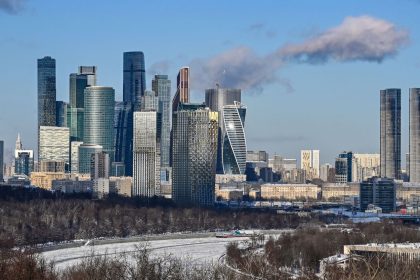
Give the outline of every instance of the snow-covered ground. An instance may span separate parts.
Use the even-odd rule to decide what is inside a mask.
[[[125,253],[135,253],[137,246],[147,245],[151,252],[151,256],[162,256],[170,254],[175,257],[186,258],[196,263],[213,263],[217,262],[218,258],[225,253],[226,245],[230,242],[236,241],[239,242],[250,239],[246,237],[230,238],[202,237],[204,238],[172,239],[132,242],[118,243],[111,244],[90,246],[85,246],[55,250],[40,253],[46,260],[54,262],[58,269],[62,269],[78,263],[85,257],[95,255],[104,255],[118,257]]]

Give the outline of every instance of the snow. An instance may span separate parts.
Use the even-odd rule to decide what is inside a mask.
[[[118,257],[125,253],[135,253],[137,246],[147,245],[151,252],[151,256],[161,256],[170,255],[179,258],[188,259],[194,263],[200,264],[209,263],[216,263],[219,257],[225,253],[226,245],[232,242],[240,242],[250,239],[246,237],[228,238],[204,237],[202,238],[172,239],[119,243],[90,246],[84,246],[72,248],[68,248],[44,252],[40,254],[49,262],[55,263],[56,268],[60,270],[79,263],[86,257],[94,255],[104,255]]]

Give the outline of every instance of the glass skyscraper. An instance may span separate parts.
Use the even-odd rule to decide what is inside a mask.
[[[217,164],[217,173],[222,174],[234,172],[233,174],[243,174],[242,163],[240,169],[233,169],[231,164],[233,159],[228,155],[229,149],[225,145],[225,137],[228,142],[229,141],[225,125],[224,126],[223,108],[227,105],[234,105],[236,102],[241,103],[241,89],[230,89],[217,87],[213,89],[206,89],[205,94],[205,104],[209,107],[211,111],[219,112],[219,126],[218,141]],[[242,123],[242,128],[244,125],[245,112],[246,108],[241,105],[239,111],[243,114],[243,118],[241,120],[237,119]],[[230,161],[230,163],[226,162],[226,166],[227,170],[224,170],[224,160]],[[245,152],[246,157],[246,149],[245,144],[243,144]],[[223,153],[225,149],[226,153],[225,158]],[[242,158],[238,160],[242,162]],[[245,143],[245,138],[243,140]]]
[[[203,205],[210,206],[214,204],[215,198],[215,180],[216,168],[217,146],[218,122],[218,112],[213,112],[206,108],[204,104],[185,104],[181,103],[179,107],[173,122],[173,155],[172,178],[172,199],[177,203],[182,204]]]
[[[84,115],[84,144],[98,145],[102,146],[104,152],[108,153],[110,157],[110,162],[114,161],[114,115],[115,105],[115,92],[112,87],[94,86],[85,88],[84,104],[85,108]]]
[[[67,118],[68,120],[68,112],[69,104],[63,101],[56,101],[56,126],[61,127],[68,127]]]
[[[245,174],[246,164],[246,156],[247,152],[244,125],[246,107],[240,103],[235,101],[233,105],[227,105],[223,107],[222,113],[223,125],[222,152],[223,174]]]
[[[171,94],[171,81],[169,80],[167,75],[156,75],[152,81],[152,90],[157,94],[158,98],[158,111],[161,115],[162,122],[161,127],[160,144],[161,142],[161,167],[169,167],[170,163],[170,142],[171,120],[170,110]]]
[[[395,179],[400,179],[401,175],[401,89],[386,89],[380,91],[380,176]]]
[[[66,166],[66,170],[69,170],[69,162],[70,158],[69,149],[70,149],[69,142],[70,136],[69,132],[69,128],[65,127],[47,126],[41,126],[39,129],[39,161],[55,161],[64,162]]]
[[[410,177],[410,182],[420,183],[420,88],[410,88],[409,107],[409,149],[408,163],[409,170],[407,170]]]
[[[38,126],[56,126],[56,60],[48,56],[37,60],[38,78]]]
[[[133,133],[133,105],[131,102],[115,101],[114,127],[114,131],[115,135],[114,139],[115,147],[115,162],[119,162],[120,169],[124,166],[124,175],[132,176],[132,143],[134,143],[130,140],[133,136],[132,131]]]
[[[141,96],[143,95],[146,88],[145,73],[145,61],[143,52],[139,51],[133,52],[124,52],[123,57],[123,102],[131,102],[137,104],[135,108],[139,108],[139,103],[141,100]]]
[[[4,168],[3,164],[4,162],[4,141],[0,140],[0,182],[3,182],[3,178],[4,176],[3,172]]]
[[[189,67],[184,67],[179,70],[179,72],[177,76],[177,89],[174,97],[172,103],[172,113],[176,112],[178,108],[178,106],[182,103],[189,103],[190,95],[190,74]]]

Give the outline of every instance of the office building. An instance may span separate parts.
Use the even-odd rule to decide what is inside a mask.
[[[340,153],[336,159],[335,164],[335,183],[344,183],[356,181],[357,177],[357,170],[355,164],[355,159],[352,152],[342,152],[344,153]]]
[[[114,124],[115,136],[114,140],[115,146],[115,161],[123,164],[124,166],[123,175],[132,176],[132,163],[133,155],[132,151],[133,145],[133,115],[134,107],[131,102],[126,102],[116,101],[115,104],[115,109]]]
[[[130,197],[132,196],[132,178],[130,177],[110,177],[109,179],[110,189],[110,193],[115,193],[121,196]]]
[[[81,75],[85,75],[87,79],[87,86],[96,86],[97,76],[97,66],[79,66],[78,69],[78,74]]]
[[[109,178],[109,174],[110,174],[109,170],[110,168],[109,155],[106,153],[102,151],[102,152],[93,153],[91,156],[91,163],[90,168],[91,180],[95,180],[101,178]]]
[[[64,173],[66,170],[66,163],[63,161],[44,160],[43,160],[38,163],[39,165],[39,172],[57,172]]]
[[[70,144],[70,172],[73,173],[78,173],[79,171],[79,148],[83,143],[84,142],[76,141],[72,141]]]
[[[386,89],[380,91],[380,176],[389,178],[400,179],[401,173],[401,89]]]
[[[143,52],[139,51],[133,52],[124,52],[123,57],[123,101],[131,103],[136,105],[136,112],[140,107],[141,97],[142,97],[146,88],[145,71],[145,61]]]
[[[320,156],[319,150],[301,150],[301,160],[300,165],[301,163],[301,169],[305,171],[306,175],[307,178],[310,179],[319,178],[320,160],[319,154]]]
[[[91,145],[97,145],[102,146],[102,151],[106,152],[110,157],[110,162],[114,162],[114,121],[115,99],[115,93],[114,89],[110,87],[94,86],[90,86],[85,89],[84,106],[85,106],[84,123],[84,144]]]
[[[409,107],[409,168],[407,171],[410,177],[410,182],[420,182],[420,88],[410,88]]]
[[[44,160],[49,161],[61,161],[65,162],[66,166],[66,170],[68,170],[69,162],[69,141],[70,137],[69,128],[65,127],[45,126],[41,126],[39,129],[39,158],[39,162]]]
[[[56,60],[48,56],[37,60],[38,78],[38,127],[43,126],[56,126]]]
[[[203,105],[193,104],[181,104],[176,112],[173,124],[173,156],[172,179],[172,197],[175,202],[181,204],[205,205],[209,206],[214,204],[215,198],[215,182],[217,151],[218,117],[218,113],[211,111]]]
[[[0,182],[3,182],[4,178],[4,141],[0,140]]]
[[[245,170],[246,154],[246,145],[245,140],[244,125],[246,110],[246,108],[240,104],[241,100],[241,89],[233,89],[221,88],[217,86],[215,89],[206,89],[205,94],[205,105],[210,108],[210,110],[219,113],[218,151],[217,162],[217,174],[223,174],[226,172],[229,174],[244,174]],[[236,166],[240,165],[243,167],[235,169],[234,171],[230,165],[232,160],[232,146],[229,147],[230,141],[228,134],[228,129],[231,134],[240,133],[240,139],[237,139],[237,142],[241,142],[241,148],[236,152],[240,154],[245,153],[244,159],[240,158],[236,165]],[[231,128],[226,125],[224,115],[225,111],[224,110],[225,106],[229,106],[232,105],[236,105],[236,107],[228,107],[226,113],[229,115]],[[227,155],[224,154],[226,150]],[[225,162],[226,159],[229,162]]]
[[[172,114],[173,114],[177,111],[180,104],[183,103],[189,103],[190,101],[190,74],[189,67],[182,67],[179,71],[178,75],[177,76],[177,87],[176,92],[172,101]]]
[[[161,115],[161,131],[160,140],[161,162],[161,167],[170,167],[170,143],[171,121],[171,112],[170,114],[171,106],[171,81],[169,80],[167,75],[155,75],[152,81],[152,89],[156,94],[158,98],[158,111]]]
[[[67,120],[68,116],[68,112],[69,104],[63,101],[56,101],[56,122],[55,126],[60,127],[68,127]]]
[[[158,97],[154,91],[145,90],[143,95],[141,98],[141,111],[158,111],[159,107],[158,101],[159,103]]]
[[[18,138],[16,142],[16,147],[14,156],[15,159],[14,164],[15,169],[14,170],[14,174],[18,175],[22,175],[23,174],[29,176],[32,171],[33,173],[34,169],[34,155],[33,150],[24,150],[20,141],[20,135],[18,135]]]
[[[256,162],[260,161],[267,162],[268,164],[269,158],[269,154],[265,151],[247,151],[246,160],[247,161],[252,162]]]
[[[218,143],[221,145],[222,174],[245,174],[247,149],[246,148],[246,141],[244,128],[245,108],[241,103],[235,101],[233,105],[227,105],[223,106],[222,113],[223,126],[221,143]]]
[[[374,177],[360,183],[360,207],[361,211],[365,211],[370,204],[381,208],[383,213],[387,213],[395,211],[396,207],[396,185],[393,179],[383,178]]]
[[[79,160],[78,167],[78,173],[83,174],[90,174],[91,170],[91,161],[92,155],[98,153],[102,152],[102,146],[98,145],[85,144],[81,144],[80,146],[79,144],[78,155]]]
[[[158,114],[156,111],[151,111],[147,112],[135,112],[134,115],[133,163],[133,196],[146,196],[151,197],[156,195],[160,195],[160,126]]]

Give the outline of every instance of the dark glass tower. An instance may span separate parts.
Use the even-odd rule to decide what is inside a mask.
[[[48,56],[37,60],[38,76],[38,126],[56,126],[56,60]]]
[[[124,175],[132,176],[133,146],[132,148],[133,140],[132,142],[133,134],[133,106],[131,102],[116,101],[115,104],[114,127],[115,136],[114,140],[115,146],[115,162],[124,163]]]
[[[420,88],[410,88],[409,107],[409,150],[408,163],[409,170],[407,170],[410,177],[410,182],[420,183]]]
[[[3,164],[4,156],[4,141],[0,140],[0,182],[3,182],[3,176],[4,178],[3,170],[4,168]]]
[[[143,52],[140,51],[136,52],[124,52],[123,57],[123,101],[137,104],[136,108],[140,108],[139,103],[144,92],[146,88],[145,73],[145,63],[144,56]]]
[[[380,170],[381,177],[400,179],[401,175],[401,89],[386,89],[380,91]]]

